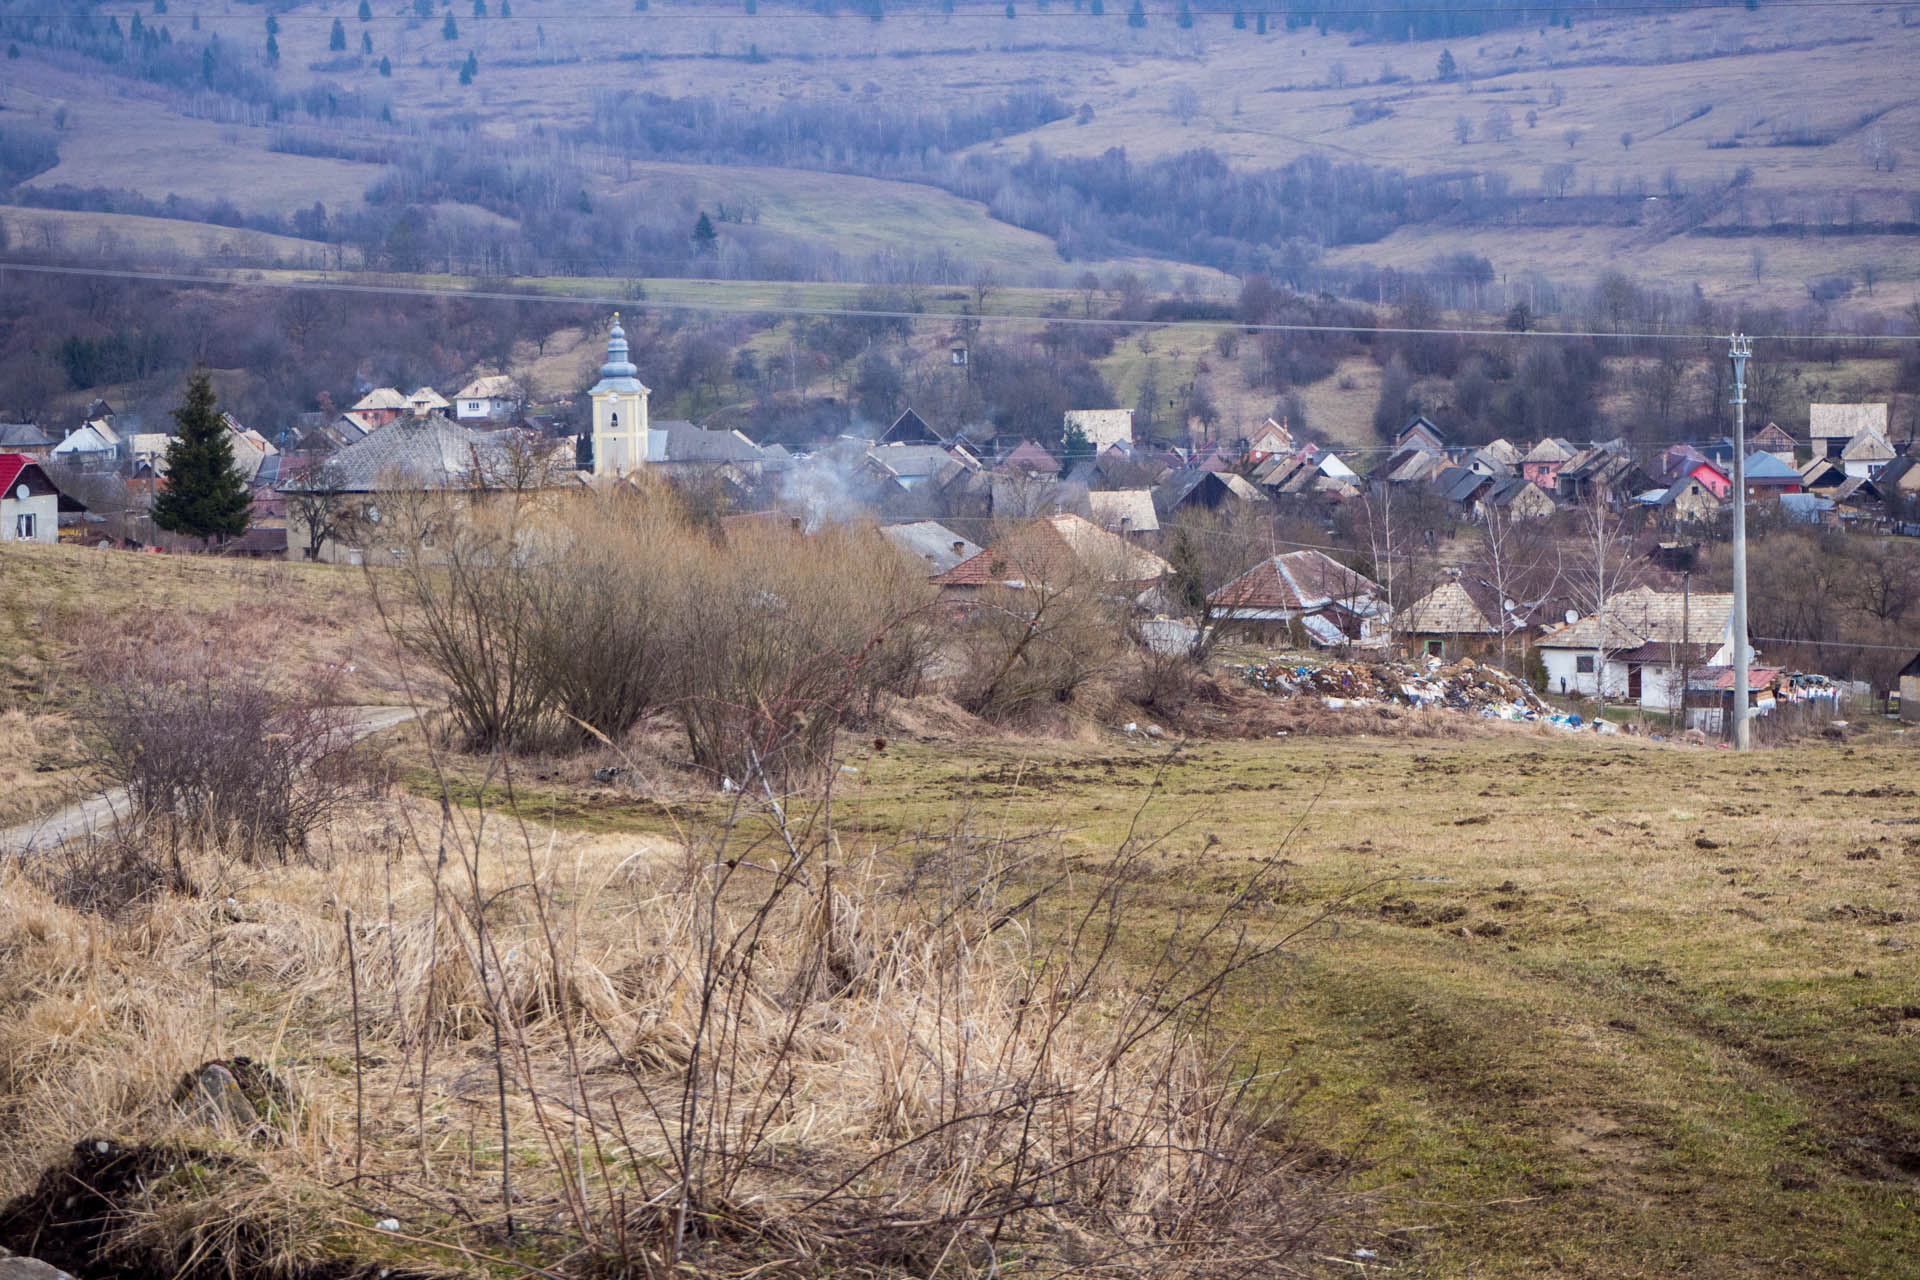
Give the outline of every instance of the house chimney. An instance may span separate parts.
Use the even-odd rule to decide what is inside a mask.
[[[956,540],[951,544],[953,553],[957,554],[963,554],[965,543],[962,541]]]

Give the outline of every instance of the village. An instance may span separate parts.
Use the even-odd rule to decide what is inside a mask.
[[[1126,599],[1147,647],[1203,654],[1233,643],[1322,655],[1315,661],[1490,665],[1518,677],[1528,694],[1484,713],[1615,730],[1596,708],[1610,705],[1638,729],[1723,733],[1734,694],[1731,594],[1693,578],[1725,531],[1732,501],[1733,440],[1674,444],[1643,458],[1618,439],[1581,444],[1558,437],[1454,446],[1427,417],[1414,416],[1371,467],[1294,435],[1271,417],[1242,439],[1136,440],[1131,409],[1069,410],[1057,452],[986,426],[938,428],[909,408],[882,431],[824,439],[805,451],[683,421],[650,419],[649,398],[615,315],[599,379],[575,406],[534,406],[510,376],[480,371],[449,399],[432,388],[373,388],[339,414],[309,413],[274,442],[223,414],[230,451],[253,504],[244,534],[201,545],[155,532],[145,510],[165,484],[170,434],[99,403],[62,435],[28,424],[0,425],[0,529],[6,539],[378,565],[408,554],[381,525],[381,509],[424,494],[481,504],[502,493],[558,498],[571,489],[666,482],[726,527],[774,523],[804,537],[830,524],[867,520],[961,612],[987,589],[1020,590],[1073,576],[1104,596]],[[1885,404],[1813,404],[1799,434],[1770,421],[1753,433],[1744,470],[1749,517],[1757,525],[1919,545],[1920,457],[1892,447]],[[1748,705],[1757,717],[1784,706],[1830,719],[1873,713],[1920,718],[1920,655],[1881,681],[1838,679],[1772,659],[1750,636]]]

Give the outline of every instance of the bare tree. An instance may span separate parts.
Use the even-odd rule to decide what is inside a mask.
[[[1620,630],[1633,620],[1613,617],[1609,607],[1617,596],[1639,583],[1642,569],[1621,518],[1597,492],[1574,510],[1576,537],[1565,546],[1559,572],[1582,612],[1593,619],[1593,658],[1597,715],[1604,712],[1606,701],[1606,669],[1612,638],[1609,628]]]
[[[1507,665],[1511,637],[1525,625],[1524,621],[1541,602],[1552,595],[1559,581],[1560,566],[1551,535],[1544,520],[1516,516],[1503,508],[1489,505],[1484,510],[1484,537],[1474,557],[1472,569],[1497,598],[1500,664]]]

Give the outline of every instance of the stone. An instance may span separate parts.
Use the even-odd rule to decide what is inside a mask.
[[[48,1264],[31,1258],[0,1254],[0,1280],[73,1280],[72,1276]]]
[[[176,1095],[176,1104],[191,1123],[224,1131],[251,1134],[261,1127],[259,1114],[231,1070],[221,1063],[208,1063],[189,1075]]]

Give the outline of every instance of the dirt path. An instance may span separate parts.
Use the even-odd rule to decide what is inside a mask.
[[[114,788],[12,828],[0,829],[0,858],[21,857],[52,850],[72,840],[114,827],[129,810],[127,791]],[[351,740],[356,741],[414,718],[414,709],[401,707],[351,707]]]

